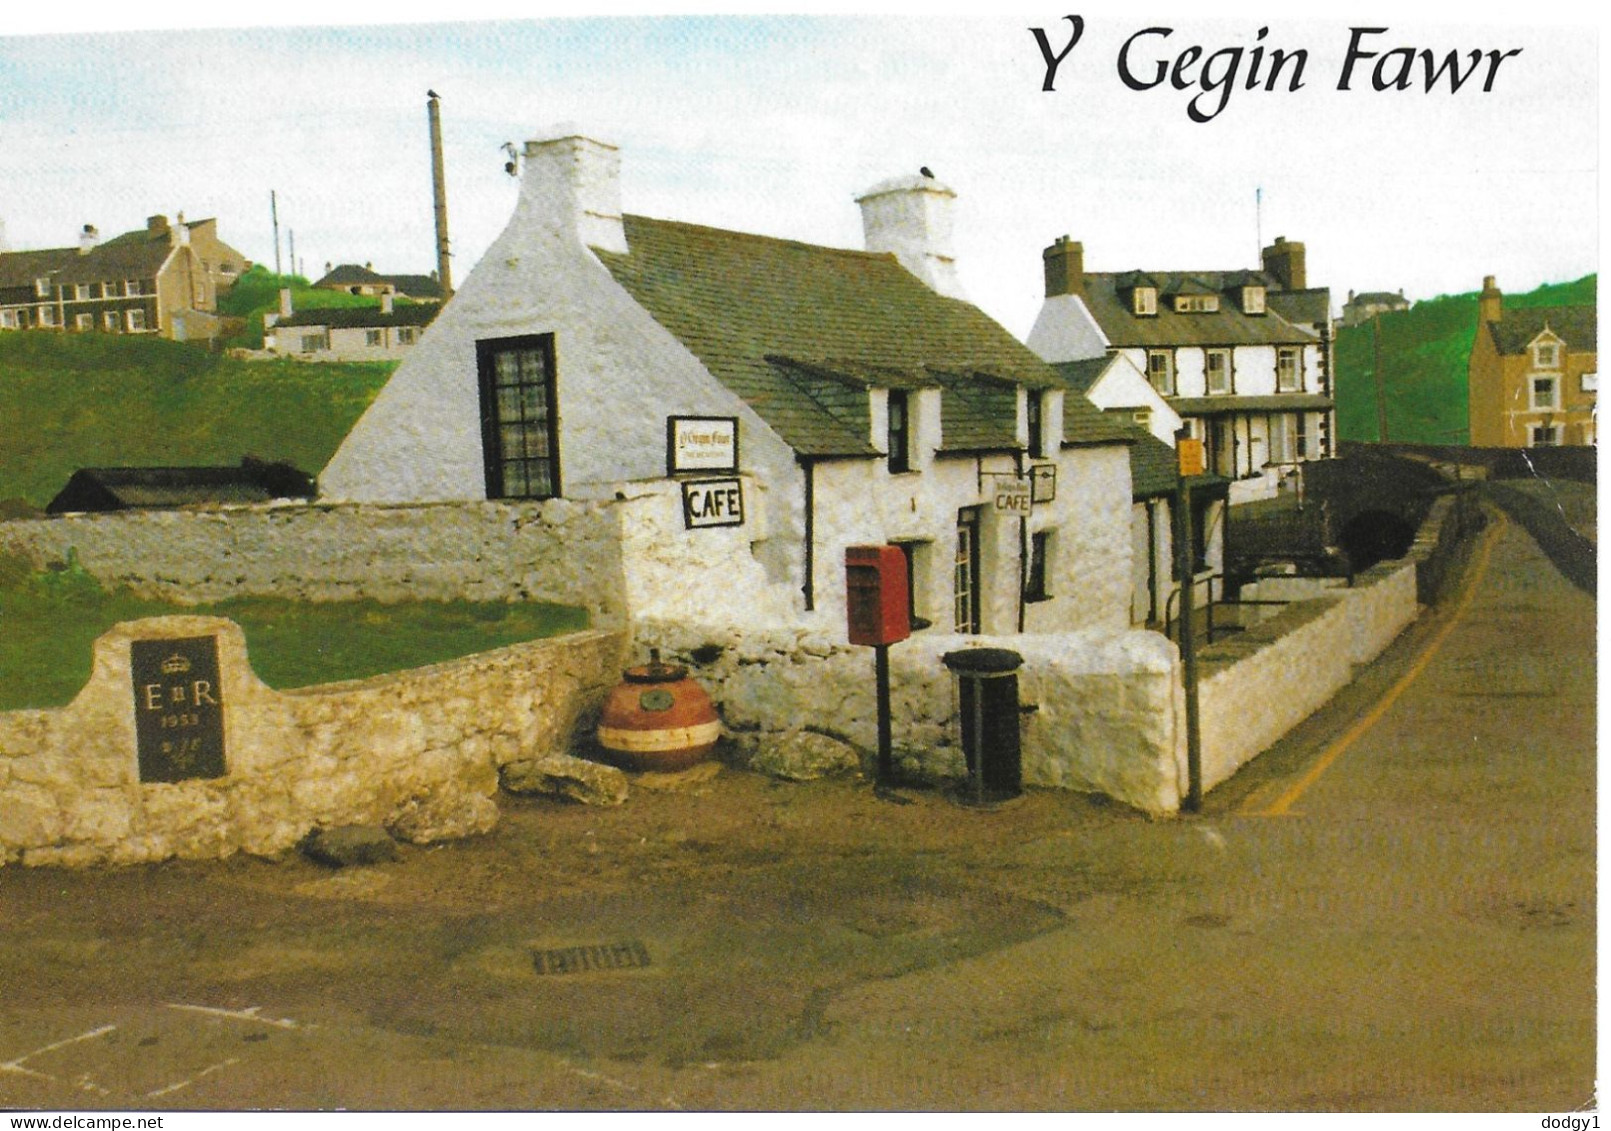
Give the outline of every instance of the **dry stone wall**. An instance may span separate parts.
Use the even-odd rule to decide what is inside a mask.
[[[624,641],[620,633],[594,631],[507,647],[466,659],[364,680],[279,692],[264,685],[250,670],[243,633],[233,622],[217,617],[172,616],[118,624],[95,642],[91,680],[67,708],[0,713],[0,864],[125,864],[175,858],[219,858],[241,851],[268,856],[291,848],[314,828],[356,824],[383,825],[401,839],[420,843],[486,832],[495,825],[499,766],[568,750],[580,721],[589,719],[618,675]],[[186,761],[186,745],[217,725],[223,773]],[[208,639],[216,641],[216,676],[168,657]],[[155,641],[156,667],[135,660],[135,644]]]

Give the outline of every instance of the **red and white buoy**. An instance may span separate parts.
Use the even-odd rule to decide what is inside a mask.
[[[596,735],[609,760],[627,769],[639,771],[673,771],[685,769],[707,758],[721,735],[721,724],[709,695],[680,666],[660,663],[658,650],[651,650],[651,663],[625,670],[623,682],[610,690]]]

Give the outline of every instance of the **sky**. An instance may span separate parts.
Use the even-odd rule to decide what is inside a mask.
[[[421,22],[424,6],[388,7],[381,25],[349,7],[328,27],[329,7],[295,0],[274,9],[274,26],[220,27],[264,12],[218,13],[203,4],[166,3],[55,14],[24,5],[0,37],[0,220],[10,249],[69,246],[87,222],[106,236],[142,226],[150,213],[218,218],[220,236],[258,263],[276,262],[269,193],[278,201],[281,262],[317,278],[327,263],[369,262],[384,273],[426,273],[436,265],[425,91],[441,93],[454,278],[461,282],[510,217],[517,194],[501,149],[565,122],[620,147],[625,211],[845,247],[862,246],[856,196],[879,181],[928,167],[955,192],[955,255],[968,297],[1022,338],[1042,302],[1041,249],[1062,234],[1083,242],[1088,270],[1254,268],[1260,245],[1280,236],[1306,244],[1310,284],[1331,287],[1335,308],[1353,291],[1402,291],[1412,299],[1479,289],[1486,274],[1512,292],[1598,270],[1599,29],[1547,4],[1494,8],[1413,3],[1350,6],[1344,20],[1300,20],[1289,2],[1218,4],[1210,21],[1200,6],[1081,3],[1005,8],[992,15],[769,15],[740,10],[708,16],[512,19],[509,0],[462,0],[450,8],[464,23]],[[1378,61],[1396,76],[1404,48],[1481,61],[1459,91],[1421,89],[1423,61],[1413,58],[1416,90],[1374,89]],[[1069,41],[1068,11],[1082,15],[1084,32],[1051,76],[1031,27],[1042,27],[1054,55]],[[1339,90],[1353,26],[1385,28],[1360,40],[1369,52]],[[1307,52],[1296,91],[1291,63],[1271,81],[1271,51]],[[1520,50],[1499,60],[1487,91],[1488,53]],[[1266,52],[1253,83],[1253,50]]]

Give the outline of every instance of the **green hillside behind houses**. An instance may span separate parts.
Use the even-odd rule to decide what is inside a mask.
[[[1376,367],[1379,361],[1388,441],[1456,446],[1468,444],[1467,363],[1476,332],[1478,297],[1477,291],[1416,302],[1409,310],[1384,314],[1374,321],[1339,329],[1336,342],[1336,392],[1338,431],[1342,441],[1379,441]],[[1504,295],[1506,309],[1595,303],[1597,275],[1590,275],[1572,282],[1544,285],[1530,292]]]
[[[6,415],[0,430],[0,504],[16,511],[16,499],[42,509],[79,468],[113,466],[236,466],[247,454],[267,461],[285,461],[316,476],[394,370],[396,362],[310,364],[287,360],[243,361],[205,351],[193,345],[142,337],[21,331],[0,334],[0,400]]]

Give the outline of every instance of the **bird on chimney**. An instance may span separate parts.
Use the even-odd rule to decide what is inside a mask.
[[[922,166],[919,171],[922,176],[928,179],[934,179],[935,175],[930,168],[926,166]]]
[[[438,99],[440,96],[434,90],[428,89],[427,93],[429,99]]]

